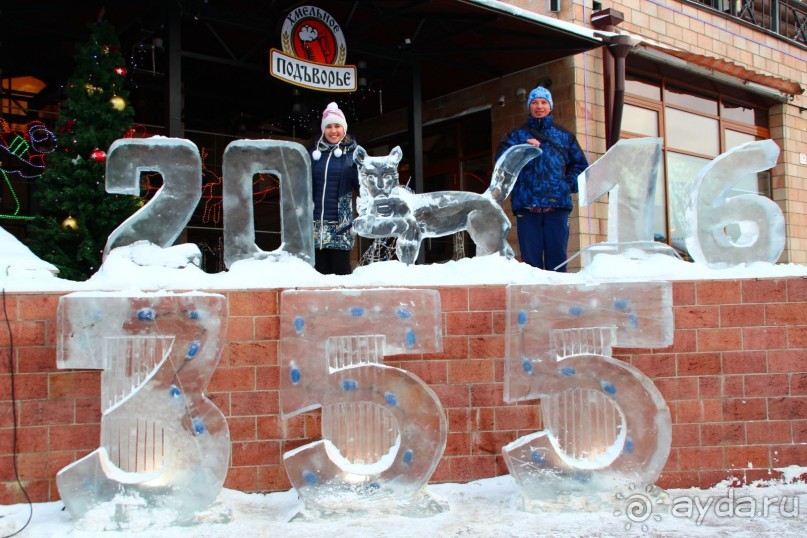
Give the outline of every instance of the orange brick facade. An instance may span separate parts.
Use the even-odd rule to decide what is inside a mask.
[[[675,326],[674,344],[664,349],[617,349],[614,353],[651,377],[667,400],[673,419],[672,451],[658,485],[662,487],[708,487],[731,476],[745,481],[772,477],[770,469],[807,463],[807,278],[674,282],[673,287]],[[24,502],[15,480],[12,417],[13,402],[18,422],[16,447],[18,474],[33,502],[58,499],[54,476],[61,468],[97,448],[100,436],[100,373],[93,371],[61,371],[56,368],[56,313],[60,293],[5,294],[5,310],[10,323],[0,331],[0,504]],[[508,405],[502,400],[505,345],[506,286],[440,287],[444,344],[442,353],[394,357],[386,362],[417,374],[436,391],[446,412],[449,428],[447,448],[431,482],[463,482],[507,473],[501,454],[502,446],[520,436],[542,428],[538,404]],[[278,350],[280,290],[228,291],[229,325],[223,356],[207,392],[228,418],[232,444],[231,462],[225,487],[250,492],[289,489],[281,454],[319,437],[319,413],[313,412],[284,421],[280,419]],[[14,402],[11,396],[13,366]]]

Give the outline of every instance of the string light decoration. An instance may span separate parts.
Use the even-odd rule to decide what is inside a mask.
[[[322,112],[327,102],[333,101],[332,97],[327,97],[327,100],[323,101],[321,106],[309,107],[311,110],[304,110],[302,103],[296,102],[288,113],[279,120],[280,124],[287,128],[295,138],[305,138],[309,136],[318,135]],[[371,87],[360,87],[354,92],[345,94],[344,98],[335,101],[344,113],[349,123],[359,123],[362,118],[358,112],[369,100],[373,106],[376,100],[379,108],[379,115],[383,114],[382,90]]]
[[[395,255],[396,237],[375,238],[358,262],[358,266],[365,266],[373,263],[392,260],[396,259]]]
[[[205,202],[202,217],[202,222],[220,224],[222,217],[223,196],[222,183],[222,177],[209,168],[205,162],[209,152],[203,147],[201,151],[203,175],[203,180],[208,177],[208,182],[203,183],[202,197]],[[256,174],[253,184],[253,204],[255,205],[261,202],[272,192],[279,188],[279,180],[271,174]]]
[[[205,148],[200,148],[202,163],[202,176],[203,180],[202,195],[204,202],[202,213],[202,222],[206,224],[212,223],[220,224],[222,220],[223,194],[222,185],[222,176],[208,166],[207,161],[210,152]],[[265,200],[269,194],[279,189],[279,179],[270,174],[256,174],[253,184],[253,204],[257,205]],[[150,199],[160,187],[155,179],[161,176],[157,173],[143,174],[141,181],[141,189],[146,199]]]
[[[149,135],[146,126],[139,124],[135,124],[128,128],[124,134],[122,138],[145,138]]]
[[[16,176],[23,180],[32,180],[40,176],[46,169],[44,155],[53,152],[57,145],[55,136],[42,122],[37,120],[26,124],[21,131],[12,130],[7,121],[0,117],[0,174],[7,187],[13,201],[14,209],[11,213],[0,212],[0,219],[7,219],[30,220],[32,216],[20,215],[21,203],[12,184],[10,175]]]

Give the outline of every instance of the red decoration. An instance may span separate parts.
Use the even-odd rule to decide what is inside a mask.
[[[103,151],[99,149],[94,149],[90,154],[90,159],[94,161],[95,162],[105,162],[106,158],[106,153]]]
[[[125,67],[116,67],[115,69],[114,67],[114,72],[119,75],[124,76],[127,74],[127,71]]]

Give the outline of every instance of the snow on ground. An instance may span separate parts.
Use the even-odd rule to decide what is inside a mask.
[[[315,520],[308,518],[292,519],[301,507],[293,490],[268,494],[251,494],[225,489],[211,508],[199,516],[199,523],[189,526],[160,528],[150,527],[102,531],[77,528],[60,501],[34,504],[32,522],[19,536],[23,538],[118,538],[134,536],[157,536],[161,538],[217,538],[227,536],[249,536],[294,538],[347,537],[405,537],[436,538],[459,537],[510,538],[549,537],[610,537],[637,536],[693,538],[718,536],[744,538],[803,536],[807,523],[807,483],[788,480],[765,482],[734,488],[722,483],[708,490],[690,489],[668,490],[669,499],[662,504],[655,503],[641,491],[627,491],[611,505],[594,511],[572,511],[567,503],[558,503],[541,514],[522,510],[521,495],[512,476],[506,475],[462,484],[436,484],[428,487],[429,494],[449,505],[448,511],[429,517],[411,517],[377,514]],[[0,506],[0,535],[7,536],[22,526],[29,514],[28,505]],[[805,468],[792,467],[785,470],[788,477],[797,477],[805,472]],[[637,503],[651,508],[641,513],[628,510]]]

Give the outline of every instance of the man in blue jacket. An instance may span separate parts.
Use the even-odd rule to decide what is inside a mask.
[[[567,259],[570,213],[573,208],[571,194],[577,192],[577,176],[588,167],[588,162],[574,134],[555,124],[551,115],[553,107],[552,94],[540,85],[531,91],[527,102],[528,114],[527,123],[512,130],[504,136],[497,150],[497,158],[511,146],[524,143],[539,146],[544,153],[524,166],[511,193],[511,205],[516,218],[518,239],[522,261],[541,269],[553,270]],[[564,265],[556,270],[565,272],[567,266]]]

